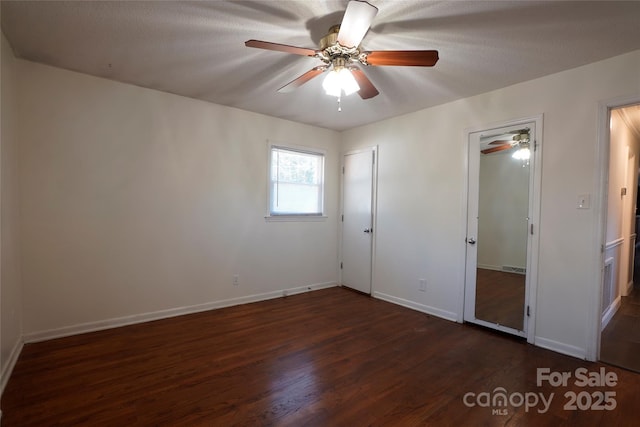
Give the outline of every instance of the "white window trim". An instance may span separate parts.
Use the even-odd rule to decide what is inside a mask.
[[[325,215],[294,215],[289,214],[287,215],[265,215],[265,222],[317,222],[326,221],[329,217]]]
[[[325,179],[327,152],[326,150],[308,146],[294,145],[277,141],[267,140],[267,178],[266,182],[267,188],[266,213],[264,218],[268,222],[314,222],[325,221],[328,217],[325,212],[326,204],[326,194]],[[271,153],[273,148],[277,148],[304,153],[323,156],[322,185],[322,214],[278,214],[272,215],[271,210]]]

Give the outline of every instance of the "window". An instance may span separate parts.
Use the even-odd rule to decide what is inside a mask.
[[[269,149],[269,217],[283,216],[312,216],[319,217],[323,215],[324,185],[324,151],[275,145],[270,144]]]

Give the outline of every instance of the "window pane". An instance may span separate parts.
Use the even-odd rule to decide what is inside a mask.
[[[313,214],[318,215],[322,214],[323,184],[323,154],[306,153],[273,147],[271,154],[271,214]]]

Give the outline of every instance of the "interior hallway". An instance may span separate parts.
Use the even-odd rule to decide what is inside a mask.
[[[640,280],[638,280],[638,273],[634,271],[634,285],[633,289],[627,297],[622,296],[621,306],[602,333],[600,358],[603,362],[635,371],[640,373]]]
[[[640,373],[640,287],[636,284],[628,297],[622,297],[622,304],[607,326],[602,333],[602,339],[600,347],[600,359],[606,363],[635,371]]]

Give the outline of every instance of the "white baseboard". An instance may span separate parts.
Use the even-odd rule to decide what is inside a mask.
[[[602,315],[601,328],[601,332],[602,332],[619,309],[621,305],[621,298],[622,297],[618,296]]]
[[[505,265],[499,266],[483,264],[477,264],[477,268],[480,269],[490,270],[502,272],[513,273],[517,274],[526,275],[526,267],[510,266]]]
[[[251,295],[242,297],[216,301],[190,306],[181,307],[103,320],[36,332],[24,335],[24,342],[31,343],[102,330],[173,317],[243,304],[262,301],[337,286],[336,282],[321,283]]]
[[[2,367],[1,375],[0,388],[0,396],[2,395],[15,366],[24,345],[23,340],[19,339],[15,344],[12,350],[8,359]]]
[[[374,292],[373,295],[376,298],[399,305],[418,311],[422,312],[451,321],[456,322],[458,318],[457,313],[452,312],[429,306],[386,294],[379,292]]]
[[[580,359],[585,361],[587,357],[586,349],[570,345],[545,338],[536,336],[534,339],[534,345],[543,348]]]
[[[500,266],[490,265],[477,263],[477,268],[482,269],[498,271],[502,271],[502,267]]]

